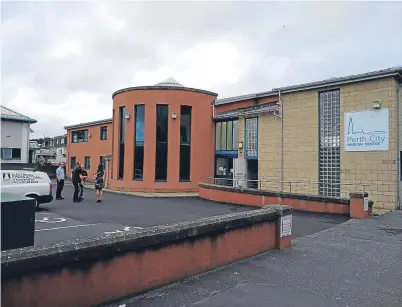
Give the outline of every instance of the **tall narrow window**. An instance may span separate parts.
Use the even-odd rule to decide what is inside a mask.
[[[319,93],[319,191],[321,195],[333,197],[340,197],[340,90],[333,90],[331,91],[323,92]]]
[[[107,126],[102,126],[104,127],[100,127],[100,140],[107,140]]]
[[[125,144],[125,107],[120,107],[119,109],[120,113],[119,115],[120,125],[119,146],[119,163],[118,174],[118,178],[121,179],[124,177],[124,164]]]
[[[216,146],[216,150],[219,151],[221,150],[221,127],[222,123],[221,122],[217,122],[215,126],[215,133],[216,137],[215,135]]]
[[[104,171],[106,166],[106,161],[104,156],[100,156],[99,162],[100,166],[101,164]]]
[[[157,105],[156,110],[156,148],[155,171],[155,181],[167,181],[167,172],[168,150],[168,105]]]
[[[90,170],[91,166],[90,161],[90,156],[86,156],[84,160],[84,165],[85,169]]]
[[[70,169],[74,169],[76,165],[76,157],[71,157],[70,160]]]
[[[234,121],[233,122],[233,148],[234,150],[238,150],[238,133],[239,135],[238,126],[238,121],[236,120]]]
[[[245,154],[246,158],[257,158],[258,156],[258,118],[249,118],[245,120]]]
[[[144,154],[144,127],[145,105],[135,105],[134,109],[135,113],[135,131],[134,154],[134,169],[133,180],[143,180],[143,176]]]
[[[179,181],[190,181],[190,174],[191,158],[190,160],[191,152],[191,118],[192,106],[181,106],[180,123],[180,158]]]

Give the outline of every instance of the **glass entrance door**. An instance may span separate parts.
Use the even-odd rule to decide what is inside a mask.
[[[216,157],[215,170],[215,184],[230,186],[233,186],[233,158],[229,157]]]

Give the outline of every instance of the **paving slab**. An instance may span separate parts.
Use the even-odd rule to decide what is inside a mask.
[[[402,212],[398,211],[362,220],[351,220],[333,227],[292,241],[292,249],[283,251],[271,251],[201,275],[105,306],[111,307],[124,306],[129,307],[208,306],[215,307],[244,306],[285,307],[289,306],[332,307],[377,307],[381,306],[394,307],[402,307]]]

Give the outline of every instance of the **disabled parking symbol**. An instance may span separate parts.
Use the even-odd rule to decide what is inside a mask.
[[[66,218],[54,218],[44,217],[40,220],[35,220],[35,222],[48,223],[58,223],[65,222],[66,220]]]

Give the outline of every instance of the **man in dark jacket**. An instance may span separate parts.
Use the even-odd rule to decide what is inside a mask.
[[[72,172],[72,182],[74,186],[73,202],[80,202],[81,200],[79,197],[79,189],[82,179],[82,173],[81,166],[79,162],[77,162]]]

